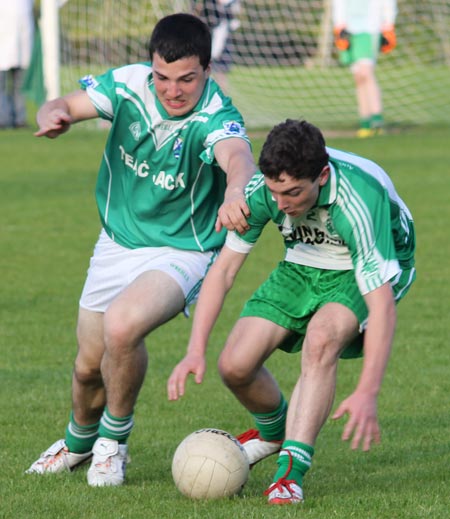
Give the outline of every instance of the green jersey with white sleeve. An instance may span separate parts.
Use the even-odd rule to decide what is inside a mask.
[[[327,148],[330,158],[330,175],[326,184],[321,187],[316,205],[304,216],[293,218],[279,210],[276,203],[266,185],[262,173],[257,173],[246,187],[246,195],[251,214],[248,220],[250,230],[242,235],[230,232],[227,236],[226,245],[237,252],[249,253],[268,221],[275,222],[284,239],[287,261],[320,269],[335,270],[354,270],[357,283],[362,294],[372,291],[406,270],[412,270],[414,266],[415,236],[411,213],[398,195],[391,180],[381,167],[369,160],[343,151]]]
[[[184,250],[207,251],[222,246],[225,238],[225,230],[218,234],[214,228],[218,210],[223,201],[227,178],[214,159],[214,145],[221,140],[235,137],[248,140],[241,115],[212,79],[207,79],[204,91],[195,108],[184,116],[170,117],[157,98],[154,86],[151,64],[141,63],[113,69],[100,76],[86,76],[80,80],[81,87],[86,90],[100,117],[112,122],[99,171],[96,189],[96,199],[101,222],[108,235],[117,243],[127,248],[155,247],[168,246]]]

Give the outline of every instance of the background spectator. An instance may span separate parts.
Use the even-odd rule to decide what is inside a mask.
[[[240,0],[202,0],[200,1],[194,1],[194,13],[204,20],[210,28],[212,36],[212,47],[211,52],[213,77],[224,91],[228,91],[228,86],[227,75],[230,70],[232,62],[232,56],[230,46],[231,33],[239,28],[240,24],[237,17],[240,11]]]
[[[375,67],[380,49],[384,53],[390,52],[396,45],[394,26],[396,11],[396,0],[333,0],[333,16],[335,43],[339,53],[339,59],[342,64],[350,67],[354,77],[360,124],[357,136],[364,138],[383,133],[382,94],[375,73]]]
[[[28,67],[30,62],[33,43],[34,28],[33,5],[33,0],[0,0],[0,128],[16,128],[26,126],[26,112],[25,99],[21,92],[24,72]]]

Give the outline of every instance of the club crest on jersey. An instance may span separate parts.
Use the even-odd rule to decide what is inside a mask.
[[[228,121],[223,123],[224,128],[227,134],[240,134],[242,130],[242,128],[240,124],[236,121]]]
[[[87,75],[83,77],[78,81],[82,86],[84,86],[86,88],[90,87],[92,88],[96,88],[99,84],[99,82],[91,75]]]
[[[141,125],[139,121],[136,121],[129,126],[129,129],[135,141],[139,141],[139,139],[141,135]]]
[[[173,148],[173,153],[175,158],[178,159],[179,159],[183,145],[183,139],[180,137],[178,137],[175,141]]]

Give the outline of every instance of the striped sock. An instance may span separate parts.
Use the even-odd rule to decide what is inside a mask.
[[[115,417],[109,413],[108,409],[106,407],[100,421],[100,426],[98,430],[98,436],[101,437],[116,440],[120,443],[126,443],[129,436],[134,425],[133,414],[125,417]]]
[[[282,394],[280,404],[276,410],[270,413],[252,413],[255,421],[256,427],[260,433],[260,435],[264,440],[271,441],[284,439],[285,433],[285,427],[288,405]]]
[[[65,440],[69,451],[75,453],[85,453],[91,451],[94,444],[98,436],[99,422],[89,425],[83,426],[76,423],[72,411],[70,416],[70,420],[67,426]]]
[[[303,477],[310,467],[312,462],[312,457],[314,453],[314,449],[312,446],[299,442],[291,440],[286,440],[283,444],[277,461],[278,467],[279,467],[274,477],[274,482],[278,481],[281,478],[285,478],[289,480],[295,480],[302,487],[302,483]]]

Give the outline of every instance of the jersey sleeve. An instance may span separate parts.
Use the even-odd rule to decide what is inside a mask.
[[[353,189],[351,183],[344,180],[348,184],[342,189],[332,213],[333,223],[336,231],[345,241],[350,251],[355,273],[355,277],[361,292],[364,295],[374,290],[389,281],[401,271],[397,257],[392,232],[390,202],[387,191],[375,186],[366,186],[365,197],[359,196],[358,191]]]
[[[119,105],[126,97],[135,97],[134,92],[146,82],[142,77],[146,78],[151,72],[151,65],[147,62],[143,62],[116,68],[110,69],[103,74],[95,76],[91,75],[85,76],[79,80],[81,86],[88,94],[100,117],[109,120],[113,119],[117,111]]]
[[[95,107],[100,117],[108,120],[112,120],[114,116],[115,108],[117,104],[117,98],[113,70],[110,70],[99,76],[88,75],[83,77],[79,81],[81,88],[86,91]]]
[[[222,140],[232,138],[239,138],[243,139],[251,145],[245,127],[243,119],[240,113],[232,104],[229,98],[223,97],[217,93],[213,95],[211,102],[208,106],[209,113],[205,114],[208,118],[208,124],[204,127],[208,129],[204,141],[204,150],[200,156],[203,161],[208,164],[212,164],[215,160],[214,151],[214,147],[216,143]]]
[[[113,119],[119,104],[129,93],[128,85],[137,82],[141,82],[143,73],[146,77],[151,71],[151,67],[149,63],[136,63],[138,64],[128,65],[122,67],[111,69],[100,75],[95,76],[91,75],[85,76],[79,80],[81,88],[86,91],[97,110],[100,117],[109,120]]]
[[[272,204],[267,195],[267,191],[265,188],[264,178],[261,173],[257,173],[252,178],[246,187],[245,191],[246,201],[250,211],[250,215],[247,219],[249,228],[245,233],[241,234],[235,231],[228,232],[226,239],[226,245],[236,252],[245,253],[249,253],[261,235],[265,226],[272,217]]]

